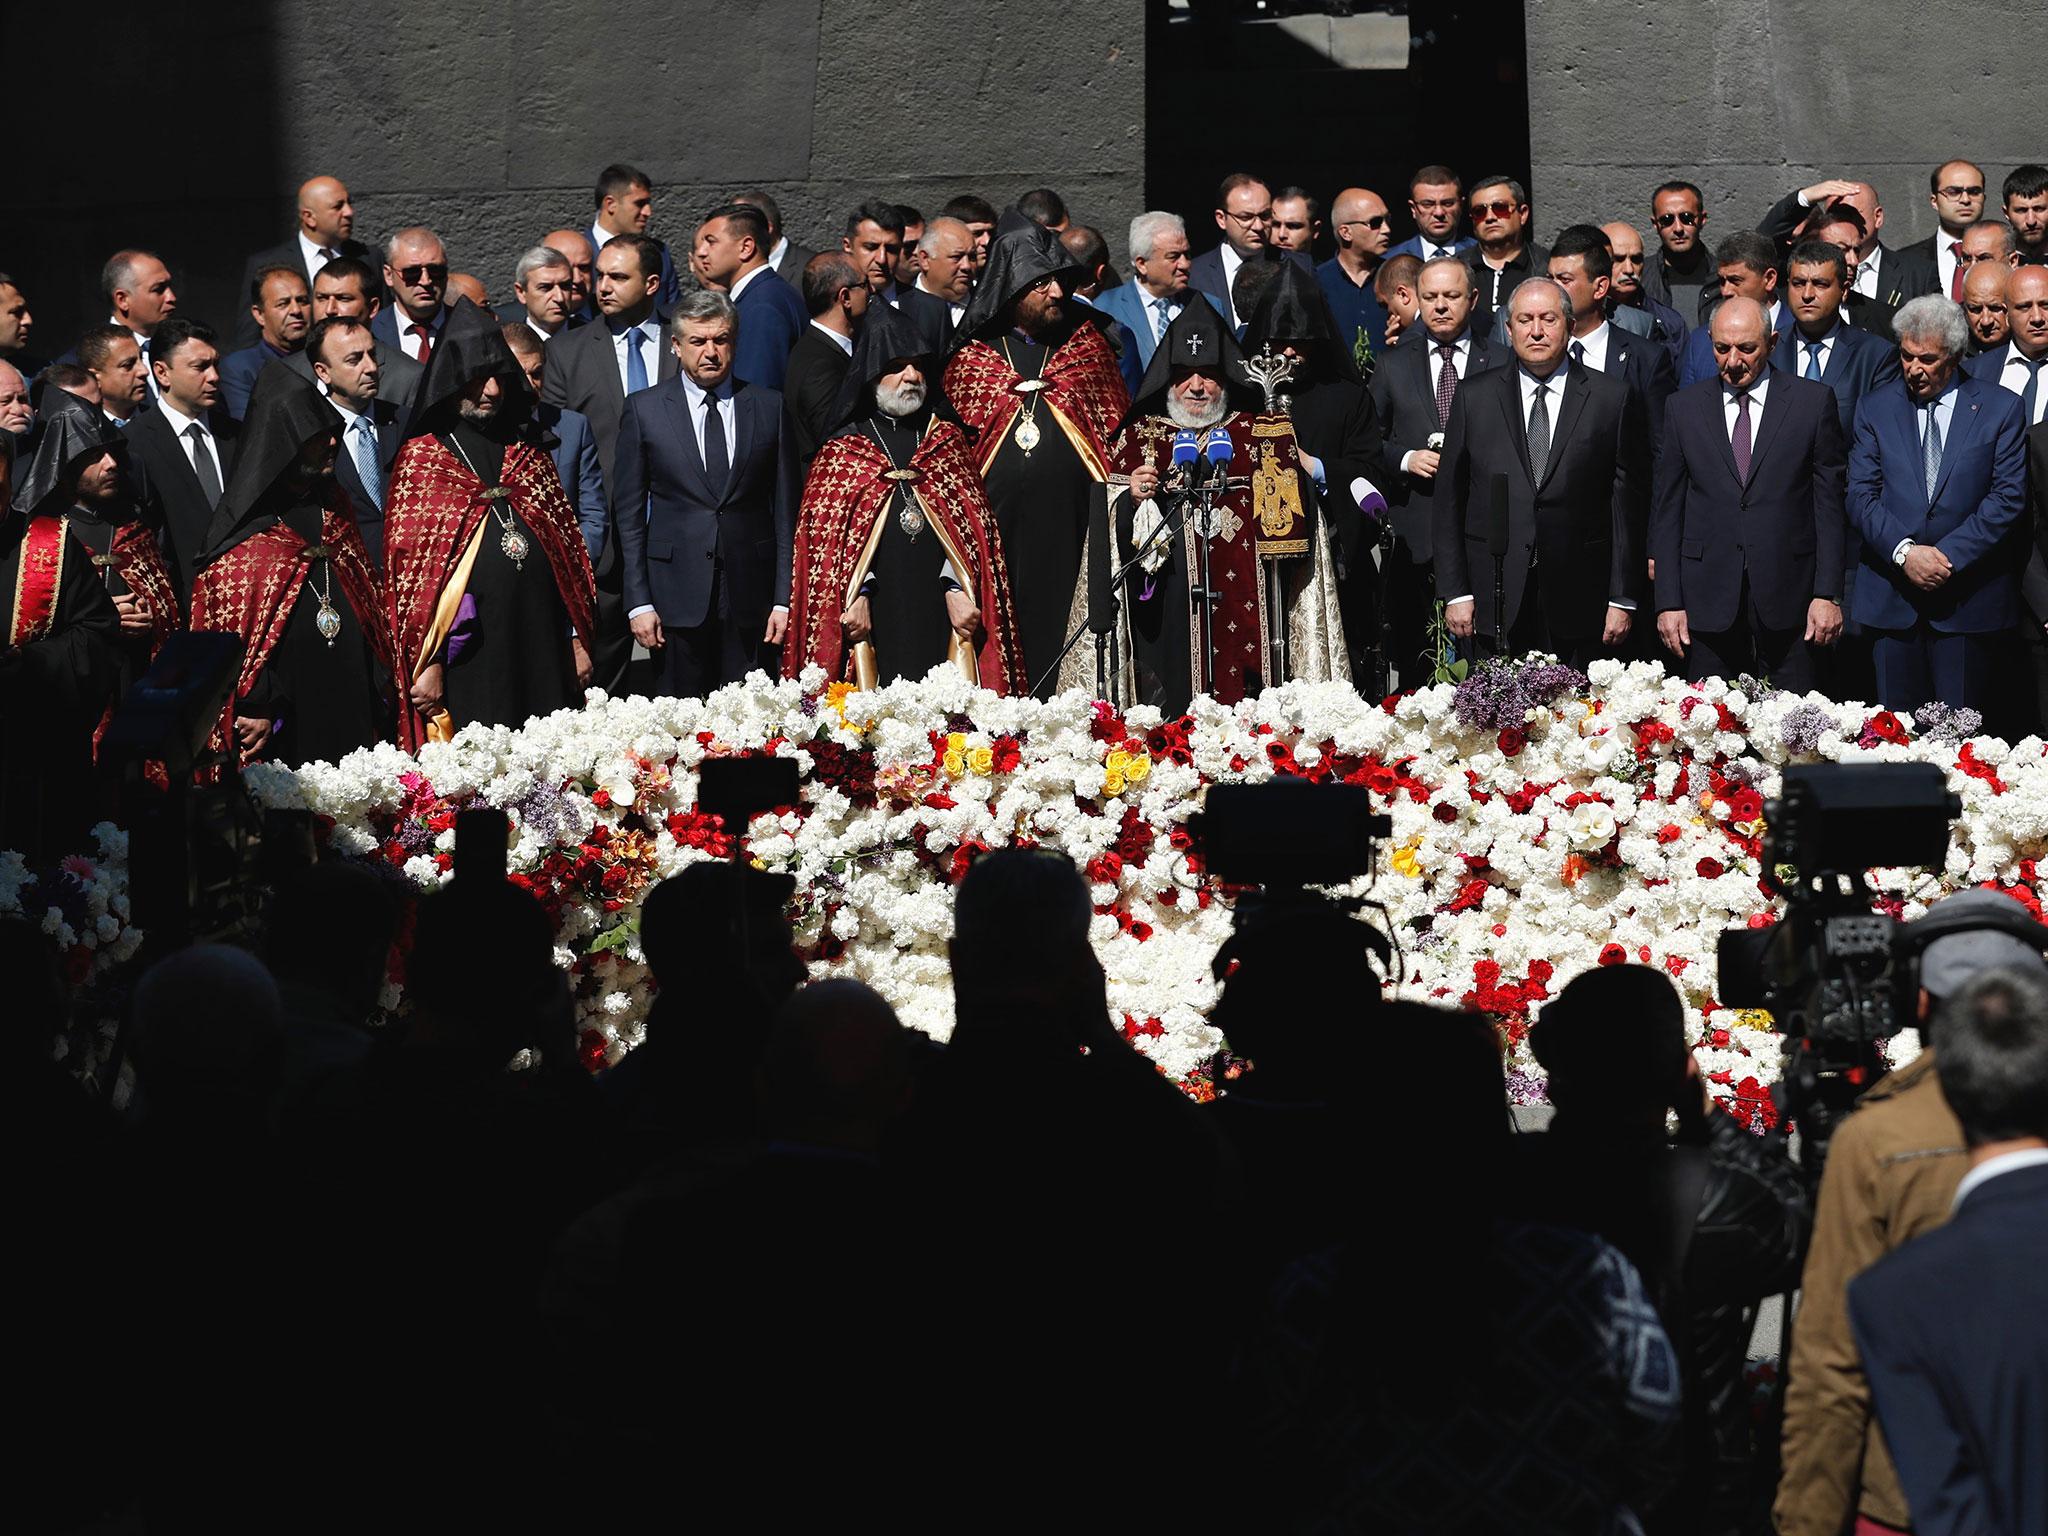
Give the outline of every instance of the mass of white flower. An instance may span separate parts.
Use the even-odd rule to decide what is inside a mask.
[[[1517,1096],[1541,1092],[1525,1038],[1529,1014],[1587,967],[1619,960],[1662,968],[1684,995],[1693,1042],[1717,1094],[1752,1099],[1778,1076],[1779,1042],[1766,1017],[1721,1006],[1715,996],[1715,947],[1723,929],[1774,922],[1781,905],[1760,881],[1761,806],[1795,760],[1927,761],[1943,766],[1964,807],[1943,869],[1874,871],[1886,910],[1909,919],[1950,889],[1994,884],[2030,901],[2048,822],[2048,769],[2042,744],[1926,733],[1860,705],[1667,677],[1656,664],[1595,663],[1585,690],[1559,697],[1504,732],[1461,725],[1446,684],[1380,706],[1341,684],[1286,684],[1229,708],[1200,699],[1182,729],[1143,708],[1117,716],[1078,692],[1043,702],[979,692],[949,670],[859,693],[813,672],[790,682],[756,676],[701,699],[588,696],[585,705],[510,729],[473,726],[412,756],[388,745],[296,771],[256,767],[246,777],[260,804],[313,810],[334,849],[425,887],[447,878],[453,810],[478,803],[505,808],[512,822],[511,871],[559,904],[558,959],[573,972],[589,1060],[615,1060],[641,1040],[653,988],[632,924],[647,887],[710,852],[694,812],[698,766],[709,756],[766,751],[798,762],[803,802],[746,828],[745,855],[797,880],[794,920],[814,976],[854,975],[881,991],[907,1024],[943,1040],[953,1017],[946,955],[958,851],[1030,842],[1061,850],[1090,873],[1098,912],[1093,932],[1116,1022],[1171,1077],[1196,1081],[1224,1042],[1208,1020],[1218,992],[1209,965],[1231,925],[1230,903],[1191,866],[1181,831],[1210,783],[1259,781],[1281,771],[1372,783],[1394,826],[1361,890],[1384,908],[1399,950],[1393,994],[1496,1012]],[[12,855],[0,859],[0,906],[26,875]],[[858,761],[873,793],[847,792],[846,761]],[[103,834],[99,879],[120,878]],[[819,764],[841,748],[836,775]]]

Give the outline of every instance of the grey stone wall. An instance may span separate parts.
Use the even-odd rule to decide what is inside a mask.
[[[973,190],[1001,205],[1040,183],[1058,188],[1077,217],[1114,234],[1144,205],[1144,0],[1108,0],[1090,7],[1083,27],[1060,0],[614,0],[546,6],[511,1],[281,0],[262,6],[102,6],[106,31],[124,42],[119,65],[100,59],[82,79],[76,20],[55,7],[29,7],[10,43],[10,80],[27,87],[10,114],[35,125],[80,104],[70,93],[108,67],[121,74],[126,116],[100,115],[96,159],[32,157],[0,210],[0,268],[26,274],[40,325],[33,349],[51,356],[105,311],[93,292],[101,259],[121,242],[155,246],[171,261],[186,312],[219,321],[247,299],[232,292],[248,252],[289,236],[297,184],[314,173],[340,174],[356,196],[358,237],[374,243],[397,226],[424,221],[441,231],[452,261],[509,302],[511,264],[541,232],[590,222],[595,172],[614,159],[641,165],[658,186],[652,233],[685,249],[700,213],[740,185],[761,185],[779,199],[792,237],[813,247],[836,241],[847,209],[874,195],[935,211],[950,195]],[[183,101],[172,82],[204,83]]]
[[[2048,159],[2048,129],[2040,109],[2039,61],[2048,54],[2048,5],[2034,0],[1702,0],[1525,0],[1535,218],[1540,239],[1579,219],[1629,218],[1648,233],[1649,189],[1674,175],[1697,182],[1707,195],[1710,238],[1751,225],[1782,193],[1834,175],[1869,181],[1885,206],[1884,242],[1896,248],[1932,233],[1936,222],[1927,198],[1927,174],[1944,159],[1962,155],[1985,165],[1994,213],[1999,180],[2017,163]]]

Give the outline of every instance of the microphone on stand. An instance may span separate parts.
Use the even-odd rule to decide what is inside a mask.
[[[1090,497],[1088,529],[1088,559],[1089,627],[1096,636],[1107,636],[1114,631],[1116,610],[1112,574],[1111,529],[1106,496],[1098,492]]]
[[[1210,430],[1203,444],[1204,456],[1209,467],[1210,478],[1218,480],[1227,478],[1228,471],[1226,467],[1234,457],[1234,445],[1227,430],[1219,428]]]
[[[1185,489],[1195,477],[1200,459],[1200,452],[1197,433],[1190,429],[1182,429],[1176,432],[1172,442],[1171,467],[1166,480],[1175,489]]]
[[[1487,546],[1494,566],[1494,606],[1496,655],[1507,655],[1505,585],[1505,562],[1510,543],[1508,478],[1503,472],[1491,475],[1487,528]]]

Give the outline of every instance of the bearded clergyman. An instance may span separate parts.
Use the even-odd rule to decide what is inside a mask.
[[[949,660],[971,681],[1005,695],[1026,690],[1002,546],[961,429],[935,386],[943,342],[935,314],[877,306],[865,322],[838,403],[839,433],[826,441],[810,468],[796,530],[786,674],[794,677],[809,663],[868,689],[898,678],[920,678]]]
[[[1109,499],[1118,568],[1124,571],[1116,629],[1123,697],[1180,715],[1200,691],[1228,705],[1285,680],[1350,680],[1328,536],[1290,423],[1284,414],[1263,409],[1232,333],[1210,306],[1196,303],[1175,318],[1155,351],[1130,418],[1114,445]],[[1076,650],[1061,667],[1067,686],[1092,687],[1095,661]],[[1078,582],[1071,610],[1077,621],[1088,612],[1087,582]]]
[[[587,640],[594,632],[595,587],[585,541],[552,457],[532,426],[533,392],[497,321],[465,298],[452,307],[421,380],[386,498],[385,563],[400,688],[400,744],[413,751],[427,740],[446,740],[468,722],[515,726],[577,703],[592,674]]]
[[[944,390],[956,413],[977,436],[973,444],[1009,569],[1025,668],[1036,692],[1049,697],[1053,664],[1065,639],[1070,601],[1080,567],[1090,495],[1108,476],[1109,442],[1130,403],[1105,315],[1069,298],[1084,276],[1056,236],[1033,223],[998,236],[955,336],[960,343],[944,371]]]

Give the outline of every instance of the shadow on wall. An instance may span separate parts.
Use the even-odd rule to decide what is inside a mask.
[[[107,312],[98,277],[108,255],[126,244],[155,250],[170,266],[181,312],[228,332],[248,297],[236,291],[247,254],[286,236],[291,228],[292,199],[263,191],[278,185],[278,111],[270,22],[266,6],[218,6],[187,0],[147,5],[117,2],[83,9],[66,6],[9,6],[6,24],[8,112],[18,139],[0,212],[0,269],[20,280],[35,319],[29,351],[44,360],[65,353],[83,328],[103,321]]]
[[[1239,169],[1267,178],[1270,186],[1301,184],[1324,206],[1325,233],[1314,251],[1319,261],[1334,253],[1327,210],[1337,191],[1358,184],[1380,193],[1392,214],[1396,242],[1415,232],[1406,212],[1407,177],[1417,166],[1440,161],[1461,171],[1468,186],[1478,175],[1504,173],[1528,183],[1531,164],[1523,0],[1409,0],[1405,6],[1355,4],[1347,17],[1328,14],[1339,7],[1296,4],[1283,19],[1260,15],[1244,0],[1152,0],[1147,13],[1146,206],[1181,212],[1198,253],[1220,238],[1212,214],[1216,184]]]

